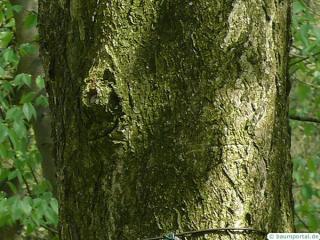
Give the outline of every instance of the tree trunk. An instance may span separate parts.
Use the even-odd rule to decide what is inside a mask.
[[[58,167],[60,210],[60,230],[61,240],[87,239],[130,240],[156,236],[172,231],[176,232],[217,227],[248,227],[267,232],[293,232],[293,205],[291,191],[291,163],[289,153],[290,141],[288,128],[288,96],[290,85],[287,76],[290,13],[289,0],[261,0],[255,1],[233,0],[144,1],[74,0],[44,1],[40,3],[40,26],[42,46],[46,71],[50,79],[47,85],[52,113],[56,156]],[[219,239],[265,239],[256,232],[219,232]],[[207,239],[217,239],[217,235],[208,235]]]

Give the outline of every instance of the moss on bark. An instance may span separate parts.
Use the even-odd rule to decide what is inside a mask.
[[[292,231],[291,161],[289,155],[288,112],[288,91],[287,68],[289,36],[289,1],[260,0],[256,1],[232,0],[147,1],[69,0],[57,2],[43,0],[40,5],[40,15],[43,55],[49,79],[48,87],[55,131],[56,155],[58,166],[61,229],[61,239],[135,239],[162,234],[169,231],[182,231],[215,227],[251,227],[269,232]],[[260,239],[257,235],[251,234],[221,234],[218,239]]]

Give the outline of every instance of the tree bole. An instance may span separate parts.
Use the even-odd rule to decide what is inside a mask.
[[[292,179],[291,175],[292,167],[289,153],[290,141],[288,130],[288,96],[290,85],[287,76],[290,6],[289,1],[200,0],[196,1],[110,1],[74,0],[46,1],[40,2],[40,29],[44,64],[49,80],[47,86],[50,98],[58,173],[60,209],[60,240],[87,239],[141,239],[160,235],[172,231],[178,232],[219,227],[248,227],[267,232],[293,232],[293,208],[291,190]],[[253,233],[240,234],[220,233],[218,239],[265,239]],[[217,235],[209,236],[205,239],[217,239]]]

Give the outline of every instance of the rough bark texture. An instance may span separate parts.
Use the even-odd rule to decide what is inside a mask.
[[[288,111],[288,93],[290,88],[287,76],[287,66],[289,35],[290,4],[288,0],[210,0],[185,1],[163,0],[134,0],[128,1],[94,0],[64,0],[54,1],[42,0],[40,4],[40,17],[43,54],[47,73],[50,79],[47,85],[53,117],[54,135],[58,168],[61,230],[61,240],[88,239],[138,239],[149,236],[155,236],[171,231],[202,229],[213,227],[251,227],[269,232],[293,231],[291,184],[291,163],[289,154]],[[211,235],[205,239],[263,239],[254,233],[232,234]]]

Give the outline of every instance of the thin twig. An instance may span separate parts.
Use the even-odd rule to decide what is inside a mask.
[[[320,123],[320,119],[318,118],[306,116],[295,115],[291,115],[288,117],[292,120],[300,121],[305,122],[316,123]]]
[[[295,45],[292,45],[292,48],[296,49],[300,51],[302,50],[302,49]]]
[[[14,77],[9,75],[8,76],[4,76],[0,77],[0,80],[13,80]]]
[[[49,227],[45,225],[41,225],[43,224],[39,225],[50,232],[55,233],[53,234],[58,234],[58,231],[56,229]]]
[[[30,170],[36,184],[39,184],[39,182],[36,176],[32,167],[32,165],[31,167],[29,163],[27,163],[28,166]]]
[[[320,86],[310,83],[303,81],[297,78],[294,79],[301,83],[309,86],[317,89],[320,89]]]
[[[317,16],[320,16],[320,14],[319,14],[313,9],[311,9],[313,8],[308,5],[310,4],[308,4],[303,0],[302,1],[303,3],[307,9],[309,9],[310,12],[313,12],[311,13]]]
[[[296,212],[295,215],[297,218],[308,231],[309,232],[311,232],[311,229],[309,227],[302,219]]]
[[[320,50],[319,52],[315,53],[310,56],[305,57],[298,60],[290,64],[290,67],[296,64],[304,61],[310,58],[310,57],[314,57],[320,54]]]
[[[28,193],[31,198],[32,194],[32,193],[28,183],[26,179],[23,175],[22,173],[21,175],[22,179],[26,187]]]

